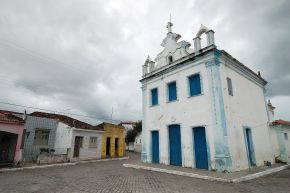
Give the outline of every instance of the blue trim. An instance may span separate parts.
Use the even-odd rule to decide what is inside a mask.
[[[158,100],[158,88],[157,87],[150,90],[151,96],[151,106],[155,106],[158,105],[159,101]]]
[[[220,60],[221,54],[219,51],[215,51],[211,59],[206,62],[206,66],[208,73],[210,87],[212,111],[212,124],[214,128],[215,136],[214,135],[215,153],[215,166],[211,166],[220,171],[232,171],[232,161],[229,150],[228,146],[227,129],[226,117],[224,103],[222,83],[221,79],[220,64]]]
[[[253,140],[253,136],[251,127],[244,126],[243,128],[244,138],[246,149],[247,157],[249,168],[255,166],[256,166],[256,162],[255,155]],[[247,134],[247,130],[251,131],[250,132],[250,136],[248,135]],[[249,148],[251,146],[252,146],[252,154],[251,151]],[[250,142],[250,146],[249,144]]]
[[[189,91],[189,97],[198,95],[202,94],[202,86],[200,73],[195,73],[195,74],[188,76],[187,79]]]
[[[176,101],[177,99],[177,85],[176,81],[172,81],[172,82],[167,83],[167,101],[169,102]]]

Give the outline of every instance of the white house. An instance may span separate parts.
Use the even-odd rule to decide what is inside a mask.
[[[272,147],[276,160],[279,161],[286,163],[290,163],[290,140],[288,136],[290,135],[290,121],[280,120],[282,119],[275,120],[274,112],[275,106],[274,108],[269,100],[268,102],[268,106],[270,122],[270,132]]]
[[[236,171],[255,166],[263,165],[265,161],[275,161],[271,150],[267,109],[265,99],[265,87],[267,83],[262,77],[234,58],[225,51],[217,49],[214,39],[214,31],[202,25],[193,40],[194,48],[191,48],[191,44],[185,41],[179,41],[180,35],[172,32],[172,22],[167,24],[168,32],[161,45],[163,48],[154,61],[148,57],[143,66],[143,75],[140,81],[142,83],[143,113],[142,149],[141,158],[143,162],[167,164],[188,167],[222,171]],[[206,36],[207,45],[201,48],[201,36]]]
[[[135,139],[134,144],[134,151],[140,153],[141,153],[142,145],[142,132],[141,132],[139,133],[138,133]]]
[[[101,159],[101,150],[102,138],[104,131],[97,127],[70,117],[63,115],[41,112],[35,112],[27,117],[25,128],[24,139],[24,156],[25,160],[34,160],[38,159],[42,149],[46,149],[54,151],[53,155],[55,160],[60,159],[70,160],[72,161],[76,160],[91,159]],[[41,159],[47,159],[44,154]]]

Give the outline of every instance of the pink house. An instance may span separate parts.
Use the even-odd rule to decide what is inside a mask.
[[[21,148],[22,138],[24,127],[25,122],[20,118],[14,115],[10,112],[4,111],[0,111],[0,165],[9,163],[13,163],[18,162],[21,158]]]

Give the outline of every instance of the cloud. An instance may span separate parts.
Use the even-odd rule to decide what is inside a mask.
[[[290,98],[289,57],[290,50],[288,34],[290,24],[287,20],[290,16],[288,1],[243,1],[235,2],[223,0],[219,1],[152,1],[114,0],[109,1],[101,0],[97,1],[91,0],[85,2],[80,0],[64,1],[14,1],[2,0],[0,8],[0,76],[1,86],[0,99],[7,102],[58,110],[71,109],[67,112],[90,115],[105,118],[110,118],[113,110],[113,118],[134,120],[142,118],[140,85],[138,81],[141,77],[141,66],[149,53],[153,58],[162,50],[160,44],[166,33],[166,23],[171,13],[174,26],[173,30],[182,35],[184,40],[191,41],[202,22],[216,31],[216,41],[219,48],[224,49],[255,71],[261,71],[263,77],[269,81],[268,92],[268,97],[283,96],[283,101],[279,105],[285,104],[285,98]],[[282,115],[290,117],[289,112]],[[1,105],[0,108],[9,108]]]

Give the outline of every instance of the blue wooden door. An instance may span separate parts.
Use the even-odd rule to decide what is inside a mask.
[[[245,130],[246,144],[248,156],[248,158],[250,166],[254,166],[256,165],[255,161],[254,150],[252,138],[252,134],[251,129],[247,128]]]
[[[180,125],[170,125],[169,128],[169,140],[170,158],[170,163],[171,165],[180,166],[182,165],[181,148],[181,138],[180,129]]]
[[[203,127],[198,127],[193,129],[194,147],[195,162],[196,168],[203,169],[208,169],[208,158],[206,141],[206,137],[205,128]]]
[[[152,131],[152,163],[159,163],[159,132],[157,131]]]

